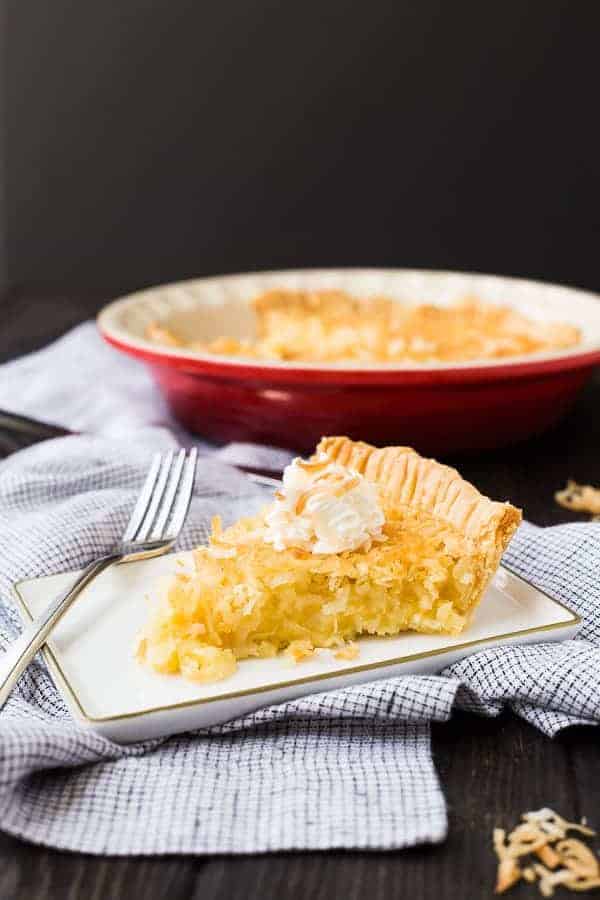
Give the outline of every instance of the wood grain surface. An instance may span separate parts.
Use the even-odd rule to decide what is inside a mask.
[[[547,804],[568,817],[586,816],[600,827],[600,753],[597,730],[574,727],[552,741],[508,713],[492,721],[458,713],[450,723],[434,726],[433,753],[449,804],[450,835],[444,845],[391,853],[342,852],[282,854],[251,857],[189,858],[98,858],[35,847],[0,833],[0,900],[133,900],[266,900],[285,897],[321,900],[380,900],[406,897],[421,900],[473,900],[492,896],[495,867],[490,835],[493,825],[512,826],[522,811]],[[573,516],[555,505],[552,493],[570,477],[600,484],[600,380],[593,380],[570,415],[556,430],[519,446],[474,458],[453,459],[465,476],[494,497],[506,498],[523,507],[525,517],[542,526],[573,520]],[[96,312],[104,299],[89,292],[29,290],[12,291],[1,303],[0,359],[7,359],[40,346]],[[517,886],[510,897],[538,896],[530,886]]]

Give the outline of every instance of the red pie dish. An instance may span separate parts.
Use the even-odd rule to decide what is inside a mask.
[[[343,269],[270,272],[198,279],[144,290],[108,304],[97,319],[102,336],[113,346],[147,364],[177,419],[190,430],[216,442],[255,441],[304,450],[312,447],[323,434],[344,434],[380,445],[399,444],[414,446],[420,453],[443,454],[504,446],[544,431],[565,413],[600,361],[600,303],[595,295],[563,286],[487,275],[407,270]],[[220,337],[253,338],[255,326],[252,299],[272,289],[312,291],[341,290],[358,297],[384,296],[405,303],[445,306],[472,296],[485,303],[510,307],[533,320],[571,324],[580,330],[580,341],[570,348],[479,361],[422,363],[288,362],[219,355],[155,343],[146,337],[149,327],[156,323],[192,341],[210,341]]]

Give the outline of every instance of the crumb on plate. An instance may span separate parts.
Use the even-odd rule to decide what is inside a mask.
[[[339,648],[334,654],[334,657],[339,660],[351,660],[357,658],[359,654],[359,647],[357,643],[353,642],[347,642],[344,646]]]

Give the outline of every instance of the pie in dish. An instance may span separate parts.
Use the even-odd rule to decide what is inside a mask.
[[[209,340],[184,340],[164,324],[152,323],[145,334],[148,339],[164,345],[187,348],[198,352],[276,361],[305,362],[334,362],[415,364],[494,359],[561,349],[576,345],[581,338],[577,327],[564,323],[533,320],[510,308],[467,299],[449,306],[411,305],[383,297],[357,298],[341,291],[305,291],[271,290],[252,300],[256,323],[256,337],[244,340],[225,335]]]
[[[138,658],[161,673],[178,673],[197,681],[214,681],[228,676],[237,668],[237,660],[253,657],[271,657],[284,650],[297,661],[323,647],[348,660],[359,652],[354,640],[361,635],[394,635],[407,630],[458,635],[469,622],[521,517],[516,507],[484,497],[454,470],[405,447],[378,448],[343,437],[324,437],[309,461],[297,459],[285,470],[282,489],[258,516],[242,519],[224,531],[215,519],[209,544],[194,551],[194,571],[176,574],[167,592],[152,613],[138,644]]]

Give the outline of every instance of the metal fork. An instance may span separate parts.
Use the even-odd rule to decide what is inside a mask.
[[[28,625],[0,659],[0,709],[4,705],[20,676],[42,646],[57,623],[87,585],[104,570],[113,564],[131,562],[164,554],[173,547],[185,521],[191,500],[198,451],[194,448],[188,453],[182,449],[176,454],[172,451],[164,455],[155,454],[146,479],[121,541],[112,551],[89,564],[82,572],[70,589],[56,597],[42,614]]]

